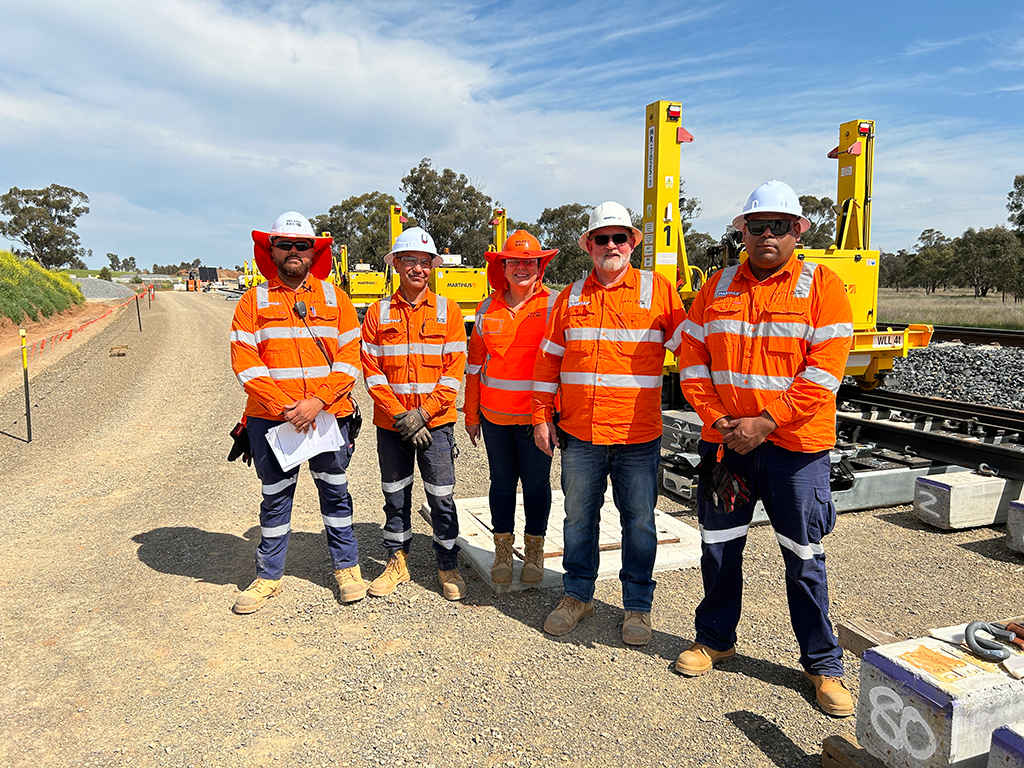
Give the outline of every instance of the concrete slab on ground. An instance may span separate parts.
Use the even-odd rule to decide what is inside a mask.
[[[494,585],[489,578],[494,556],[493,534],[490,525],[489,503],[487,497],[456,499],[460,531],[458,542],[464,557],[468,559],[479,576],[497,592],[518,591],[532,587],[561,587],[564,570],[561,565],[563,544],[564,496],[561,491],[553,489],[550,519],[545,545],[545,575],[540,585],[523,585],[520,580],[523,557],[525,516],[522,495],[518,493],[515,517],[514,575],[511,585]],[[700,559],[700,535],[696,529],[655,508],[655,523],[658,539],[655,572],[697,567]],[[601,512],[599,547],[601,552],[598,580],[616,579],[621,566],[621,535],[618,512],[608,490]],[[420,512],[429,521],[429,507],[423,503]]]

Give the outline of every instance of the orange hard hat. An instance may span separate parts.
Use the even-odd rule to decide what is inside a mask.
[[[538,239],[526,230],[520,229],[508,236],[501,251],[488,251],[486,255],[488,266],[488,279],[493,289],[505,291],[506,281],[504,275],[504,268],[500,261],[510,258],[518,258],[522,259],[535,258],[539,259],[539,279],[542,280],[544,270],[553,257],[558,253],[558,249],[543,250]]]

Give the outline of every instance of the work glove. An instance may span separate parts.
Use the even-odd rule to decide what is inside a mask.
[[[698,475],[701,481],[702,493],[704,499],[713,503],[717,511],[723,514],[729,514],[750,500],[749,487],[744,479],[730,469],[724,460],[724,446],[720,445],[717,450],[709,451],[702,459],[697,468]]]
[[[353,406],[354,410],[350,417],[349,428],[349,442],[353,444],[360,433],[363,421],[360,409],[358,403],[350,395],[350,400]]]
[[[246,465],[251,466],[252,462],[251,453],[251,447],[246,428],[240,421],[229,433],[232,438],[233,442],[232,446],[227,457],[228,462],[232,462],[241,457]]]
[[[425,450],[431,446],[433,441],[432,435],[427,427],[424,426],[417,432],[413,435],[409,441],[414,448],[418,450]]]
[[[426,426],[427,419],[421,409],[417,408],[398,415],[394,419],[394,427],[400,434],[403,440],[408,441]]]

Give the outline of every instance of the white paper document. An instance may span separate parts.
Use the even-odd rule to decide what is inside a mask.
[[[283,471],[288,471],[314,456],[327,452],[338,450],[341,446],[341,436],[336,417],[322,410],[304,434],[299,432],[288,421],[267,431],[266,438]]]

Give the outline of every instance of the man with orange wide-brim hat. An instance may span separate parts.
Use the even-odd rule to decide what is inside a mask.
[[[232,369],[248,396],[244,419],[254,465],[263,486],[260,513],[261,539],[256,552],[256,579],[237,598],[233,610],[241,615],[256,612],[280,592],[291,525],[291,513],[299,466],[284,470],[268,443],[267,431],[287,422],[298,432],[332,430],[335,422],[341,434],[340,448],[315,455],[308,461],[320,498],[321,510],[341,603],[355,602],[365,596],[367,587],[359,571],[357,542],[352,530],[353,508],[345,474],[353,451],[358,414],[350,394],[359,375],[360,332],[355,310],[347,295],[325,280],[331,268],[330,236],[316,237],[308,220],[297,212],[287,212],[278,217],[269,232],[252,231],[256,264],[268,281],[250,289],[241,297],[235,310],[230,337]]]
[[[507,238],[501,251],[487,252],[488,276],[493,292],[477,308],[476,321],[469,345],[464,413],[466,430],[474,446],[482,432],[488,458],[490,478],[489,502],[496,553],[490,579],[499,586],[511,583],[513,576],[514,516],[517,486],[522,481],[525,516],[525,557],[519,579],[525,584],[539,584],[544,576],[543,549],[551,503],[550,472],[551,458],[534,444],[532,422],[532,388],[534,364],[556,293],[543,285],[544,270],[558,250],[542,250],[538,239],[525,230],[517,230]]]

